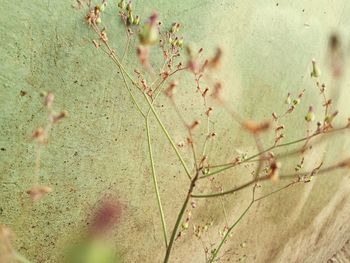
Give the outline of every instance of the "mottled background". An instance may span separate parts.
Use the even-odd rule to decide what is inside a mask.
[[[1,53],[0,74],[0,222],[12,228],[17,237],[16,248],[34,262],[59,262],[64,248],[82,232],[96,203],[104,196],[118,198],[124,205],[122,220],[110,237],[126,262],[160,262],[164,254],[161,229],[147,154],[146,136],[143,121],[135,110],[123,85],[111,62],[91,46],[93,34],[83,22],[83,13],[74,9],[72,0],[51,1],[47,0],[6,0],[1,2],[0,17]],[[350,115],[349,101],[350,97],[349,77],[331,82],[326,52],[329,35],[335,31],[340,34],[345,55],[350,51],[350,2],[346,0],[275,1],[265,0],[217,1],[183,0],[170,0],[134,1],[135,10],[143,19],[156,9],[165,25],[178,21],[183,24],[184,40],[197,48],[204,47],[206,55],[212,55],[216,46],[223,47],[224,55],[221,71],[214,77],[224,82],[225,96],[242,116],[258,120],[269,118],[272,111],[281,112],[287,107],[282,103],[288,91],[295,95],[306,88],[305,97],[298,111],[285,123],[287,127],[286,136],[291,140],[304,135],[306,127],[303,117],[311,103],[321,115],[320,97],[310,78],[310,60],[316,58],[323,72],[322,80],[328,83],[329,91],[334,97],[340,121]],[[231,261],[243,259],[247,262],[326,262],[350,237],[349,175],[344,172],[335,172],[318,178],[307,184],[299,185],[255,205],[233,233],[224,250],[230,249]],[[152,118],[152,131],[157,171],[165,215],[169,229],[173,224],[187,190],[187,181],[175,155],[157,125]],[[53,186],[54,192],[31,208],[26,207],[24,193],[33,182],[35,150],[29,136],[35,128],[45,124],[45,113],[39,93],[44,90],[51,90],[56,95],[55,108],[68,110],[70,116],[52,130],[50,141],[42,153],[41,183]],[[218,137],[209,152],[215,163],[230,161],[237,151],[252,153],[256,151],[252,138],[240,129],[225,111],[218,109],[213,116]],[[208,243],[218,241],[218,228],[222,229],[224,223],[222,204],[227,208],[229,221],[233,222],[249,203],[250,190],[223,199],[201,200],[193,212],[193,223],[215,222],[204,240]],[[332,137],[314,150],[306,159],[305,170],[310,170],[324,158],[326,165],[350,155],[348,134],[344,133]],[[171,262],[204,262],[203,246],[190,232],[176,242]],[[178,102],[189,120],[197,118],[201,102],[196,95],[194,83],[186,77],[179,79],[180,87]],[[115,47],[119,50],[125,45],[125,35],[116,15],[115,1],[111,2],[104,15],[104,19]],[[177,142],[184,140],[186,135],[165,97],[155,106]],[[226,190],[250,178],[248,173],[238,169],[224,175],[220,182]],[[131,70],[136,63],[132,49],[126,63]],[[284,164],[283,169],[292,170],[298,160],[294,159]],[[265,194],[283,182],[273,186],[267,185],[258,191]],[[186,161],[190,161],[191,154],[185,148]],[[266,138],[266,146],[272,142]]]

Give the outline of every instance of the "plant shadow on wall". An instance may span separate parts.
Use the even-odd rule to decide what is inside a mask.
[[[182,25],[176,21],[169,29],[162,25],[156,12],[143,21],[136,13],[131,2],[119,1],[116,6],[108,5],[106,0],[96,6],[90,1],[80,0],[75,8],[86,13],[85,22],[95,35],[91,45],[113,62],[121,78],[135,108],[143,122],[146,134],[149,164],[151,173],[149,179],[153,182],[155,201],[158,207],[158,216],[162,231],[164,262],[171,262],[175,242],[181,242],[184,234],[203,243],[203,258],[197,262],[218,262],[230,259],[230,250],[224,250],[226,241],[230,238],[236,225],[247,216],[254,204],[297,185],[308,183],[316,176],[331,176],[331,172],[338,169],[350,169],[350,157],[330,164],[315,163],[311,169],[305,169],[304,164],[313,148],[335,134],[342,134],[350,129],[350,119],[338,122],[340,126],[333,124],[339,112],[333,105],[326,86],[320,78],[321,74],[316,61],[312,59],[310,76],[314,81],[314,86],[295,94],[287,93],[285,99],[285,110],[281,112],[272,112],[270,120],[252,120],[244,118],[223,96],[224,82],[216,80],[215,75],[221,63],[223,52],[219,47],[213,57],[205,58],[203,48],[196,50],[185,44],[181,35]],[[154,138],[151,128],[153,123],[158,125],[182,168],[183,179],[188,184],[180,210],[175,214],[166,217],[176,217],[175,224],[167,224],[163,209],[162,198],[168,198],[160,194],[156,164],[168,162],[154,157]],[[96,212],[91,229],[68,261],[73,262],[119,262],[115,252],[104,245],[100,233],[103,233],[120,218],[120,203],[108,200],[102,202],[100,210]],[[219,242],[208,242],[205,236],[213,222],[201,225],[193,223],[191,219],[196,212],[197,200],[216,198],[220,200],[244,189],[251,191],[251,196],[245,209],[231,223],[226,216],[227,212],[223,204],[224,225],[217,237],[212,237]],[[217,164],[216,155],[210,155],[210,147],[217,143],[216,138],[221,133],[213,126],[216,108],[223,108],[241,128],[241,132],[249,134],[255,143],[256,153],[249,155],[244,152],[231,156],[231,161]],[[49,116],[49,122],[46,128],[39,128],[32,134],[37,146],[36,173],[33,187],[27,191],[31,204],[26,206],[25,210],[54,190],[48,186],[38,185],[41,147],[46,144],[51,126],[67,116],[67,112],[63,111],[58,114],[52,112],[53,94],[49,91],[44,97]],[[103,23],[103,13],[108,8],[113,9],[125,30],[126,44],[123,48],[115,46],[108,39],[113,30],[108,30]],[[157,105],[160,101],[172,108],[177,117],[174,121],[182,125],[186,140],[177,143],[157,109]],[[303,120],[307,127],[304,136],[299,138],[288,138],[284,132],[288,127],[288,120],[297,110],[306,113]],[[339,79],[343,73],[343,65],[338,36],[332,36],[329,47],[332,60],[332,76]],[[251,178],[240,185],[222,185],[219,178],[224,172],[231,171],[238,168]],[[1,227],[0,238],[7,244],[5,248],[9,261],[30,262],[15,252],[10,243],[11,235],[7,228]],[[198,119],[189,119],[177,101],[181,100],[199,100]],[[191,98],[178,98],[184,85],[176,80],[184,75],[193,80],[185,85],[193,87]],[[133,48],[141,65],[137,68],[128,68],[127,55]],[[298,161],[291,172],[281,171],[286,158],[297,157]],[[319,104],[304,106],[303,100],[306,95],[319,93]],[[258,189],[267,184],[272,184],[275,189],[268,193],[261,194]],[[315,107],[324,109],[321,115],[315,112]],[[183,155],[189,153],[191,161]],[[266,140],[269,135],[273,140]]]

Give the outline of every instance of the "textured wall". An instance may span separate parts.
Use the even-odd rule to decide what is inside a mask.
[[[17,248],[33,262],[58,262],[62,249],[84,227],[91,208],[104,195],[115,195],[126,205],[121,223],[113,234],[113,239],[126,262],[160,262],[164,252],[158,249],[163,245],[161,230],[148,161],[144,126],[111,63],[91,46],[91,33],[83,22],[83,15],[72,8],[72,1],[26,0],[5,1],[0,11],[1,48],[0,81],[0,184],[0,222],[8,225],[17,233]],[[284,108],[283,99],[288,92],[298,93],[302,89],[306,89],[304,109],[320,100],[309,76],[310,61],[314,56],[327,72],[325,51],[329,34],[334,29],[339,30],[347,46],[350,41],[348,34],[350,22],[350,4],[347,0],[277,1],[256,0],[236,1],[213,1],[185,0],[177,1],[154,0],[135,2],[136,11],[145,17],[156,8],[167,25],[175,21],[183,22],[185,40],[205,49],[208,55],[219,45],[225,52],[222,70],[218,78],[223,80],[226,94],[236,109],[245,117],[257,119],[268,118],[272,111],[281,112]],[[350,237],[350,227],[347,223],[350,215],[349,194],[349,177],[339,173],[332,173],[274,196],[256,205],[237,228],[229,242],[233,250],[232,261],[246,256],[246,262],[325,262]],[[52,185],[54,192],[43,201],[28,209],[23,207],[24,192],[34,181],[34,148],[29,138],[32,130],[45,122],[45,113],[38,93],[43,90],[52,90],[56,96],[56,108],[69,110],[70,116],[53,130],[49,143],[42,155],[41,183]],[[155,140],[155,158],[161,161],[156,165],[168,225],[172,227],[187,187],[187,181],[170,147],[156,124],[151,127]],[[228,162],[237,149],[255,153],[253,140],[241,131],[225,112],[217,110],[215,128],[219,135],[215,145],[209,149],[217,162]],[[326,164],[349,154],[349,135],[331,137],[332,144],[321,144],[306,160],[306,169],[310,169],[325,156]],[[172,262],[205,262],[200,241],[189,241],[189,234],[176,244]],[[212,220],[222,228],[223,218],[220,200],[200,201],[194,215],[194,222],[207,222]],[[348,102],[350,96],[349,81],[345,77],[340,83],[330,82],[330,91],[340,96],[336,102],[341,112],[339,120],[350,114]],[[233,221],[249,202],[250,191],[222,199],[228,212],[229,221]],[[184,139],[185,133],[174,120],[175,116],[170,106],[158,104],[157,109],[176,140]],[[299,138],[305,133],[304,111],[299,111],[289,121],[288,138]],[[233,177],[229,172],[222,182],[226,188],[245,180],[237,171]],[[118,47],[126,44],[121,26],[114,28],[112,38]],[[180,102],[189,117],[196,118],[197,112],[186,106],[192,103],[196,106],[201,102],[184,100]],[[188,85],[185,78],[179,81],[183,94],[194,94],[195,85]],[[115,15],[111,8],[106,11],[106,25],[117,25]],[[218,230],[214,226],[210,233],[214,241]],[[131,53],[127,66],[136,64]],[[259,190],[263,193],[273,188],[268,186]],[[293,168],[294,162],[286,163],[286,168]],[[191,153],[184,152],[189,162]]]

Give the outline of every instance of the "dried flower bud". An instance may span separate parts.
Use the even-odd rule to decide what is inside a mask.
[[[285,103],[289,105],[291,102],[291,94],[289,93],[288,92],[287,97],[285,101]]]
[[[100,39],[105,42],[109,41],[108,40],[107,34],[105,30],[106,29],[103,29],[100,34]]]
[[[214,87],[214,91],[212,95],[214,98],[219,99],[222,91],[222,84],[220,82],[216,82],[218,83],[215,83]]]
[[[134,22],[133,20],[134,25],[139,25],[140,21],[140,17],[137,15],[134,20]]]
[[[209,66],[213,68],[217,68],[219,66],[220,62],[221,62],[222,54],[223,53],[221,48],[217,48],[215,56],[209,61]]]
[[[96,40],[92,40],[93,45],[94,43],[95,48],[99,48],[100,46],[100,45]]]
[[[121,9],[124,9],[125,8],[125,4],[124,0],[122,0],[118,3],[118,7]]]
[[[64,118],[68,116],[68,112],[67,111],[64,111],[60,112],[60,113],[56,115],[52,115],[51,117],[51,121],[54,123],[56,123],[60,121]]]
[[[284,129],[285,128],[284,125],[282,125],[278,126],[275,130],[275,131],[279,131]]]
[[[278,118],[277,114],[274,112],[272,114],[273,119],[276,121]]]
[[[315,115],[313,111],[313,107],[311,106],[310,105],[309,110],[306,116],[305,115],[305,119],[307,122],[311,122],[315,120]]]
[[[132,5],[131,1],[129,1],[126,6],[126,10],[130,12],[131,10],[132,12]]]
[[[206,114],[208,117],[213,110],[213,108],[212,107],[208,107],[208,111],[207,109]]]
[[[205,97],[207,93],[209,90],[209,89],[207,86],[203,92],[202,91],[202,96]],[[198,86],[198,88],[199,88],[199,87]]]
[[[159,32],[158,31],[156,27],[149,23],[146,23],[142,28],[140,31],[138,36],[139,36],[140,43],[143,45],[153,45],[157,43],[158,41]]]
[[[298,98],[293,100],[293,105],[298,105],[300,103],[300,99]]]
[[[169,86],[166,90],[166,92],[165,90],[166,96],[167,96],[171,98],[174,94],[175,93],[175,89],[178,84],[176,81],[172,81]]]
[[[37,128],[32,134],[32,138],[34,139],[36,139],[40,142],[42,142],[44,140],[45,134],[45,130],[41,127]]]
[[[45,102],[44,102],[46,107],[49,109],[51,108],[54,101],[54,94],[52,92],[48,92],[46,96],[45,97]]]
[[[299,93],[298,98],[300,99],[304,96],[305,90],[306,89],[303,90]]]
[[[106,7],[107,7],[108,2],[105,0],[104,0],[101,5],[100,7],[100,11],[103,12],[104,12]]]
[[[217,134],[216,132],[211,132],[208,137],[210,138],[208,139],[212,139],[216,138]]]
[[[189,129],[192,130],[199,126],[200,122],[200,120],[196,120],[190,125]]]
[[[134,23],[134,18],[132,12],[128,12],[127,21],[128,24],[131,25]]]
[[[346,159],[348,160],[345,160],[340,163],[339,162],[339,167],[346,168],[350,168],[350,159]]]
[[[333,120],[337,115],[339,112],[340,111],[336,111],[331,114],[333,115],[329,115],[325,117],[325,121],[327,124],[331,124]]]
[[[196,208],[197,206],[196,202],[195,201],[191,201],[191,206],[192,208]]]
[[[197,60],[193,59],[191,59],[188,61],[188,65],[187,65],[190,71],[195,72],[193,73],[198,73],[199,69],[199,65]]]
[[[276,182],[279,178],[279,172],[280,166],[281,166],[279,162],[273,161],[270,165],[270,171],[268,176],[271,181]]]
[[[267,130],[271,127],[271,123],[268,121],[266,121],[259,123],[254,122],[250,120],[248,120],[243,123],[243,126],[249,131],[256,134],[257,133],[263,132]]]
[[[332,99],[328,99],[323,105],[324,107],[328,107],[328,106],[332,105]]]
[[[145,46],[140,45],[139,47],[138,45],[137,51],[137,55],[139,59],[141,64],[146,67],[149,67],[150,63],[149,65],[149,48]]]
[[[176,22],[177,23],[174,23],[170,31],[171,33],[175,33],[179,31],[180,27],[180,24]]]
[[[46,195],[51,192],[52,192],[52,188],[47,186],[35,186],[25,192],[29,195],[29,196],[32,201],[37,201],[39,200]]]
[[[312,63],[312,71],[310,75],[311,75],[311,77],[317,78],[321,75],[321,71],[319,69],[316,64],[316,62],[313,58]]]

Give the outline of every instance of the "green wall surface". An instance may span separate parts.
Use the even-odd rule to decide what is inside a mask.
[[[0,17],[0,149],[0,223],[7,225],[16,233],[16,249],[33,262],[60,262],[64,247],[72,243],[84,230],[98,201],[105,196],[117,197],[124,207],[120,223],[109,236],[125,262],[161,262],[164,255],[162,233],[147,154],[147,144],[144,124],[131,101],[119,74],[109,60],[91,45],[91,39],[95,37],[84,21],[84,13],[73,9],[74,1],[26,0],[5,1],[1,2]],[[272,112],[281,112],[285,109],[284,100],[288,92],[297,95],[302,89],[306,89],[301,107],[286,123],[286,138],[295,139],[305,135],[306,125],[303,119],[309,105],[315,105],[316,114],[322,114],[318,92],[310,76],[312,57],[318,61],[322,71],[322,77],[340,112],[338,121],[350,116],[350,80],[347,75],[336,81],[331,79],[326,51],[329,35],[335,31],[340,34],[346,56],[350,48],[350,2],[346,0],[273,1],[267,0],[215,1],[185,0],[169,1],[161,0],[139,1],[134,0],[135,11],[144,19],[155,9],[166,26],[178,20],[182,24],[185,41],[197,48],[203,47],[206,55],[211,56],[218,45],[224,50],[224,56],[220,71],[215,77],[223,82],[225,97],[243,117],[258,120],[270,118]],[[231,256],[231,261],[242,260],[248,262],[324,262],[350,238],[349,173],[342,171],[321,176],[307,184],[298,185],[256,204],[238,226],[225,246]],[[168,228],[172,227],[187,191],[188,183],[176,157],[153,117],[151,126],[160,191]],[[43,149],[39,182],[53,187],[54,192],[32,206],[27,206],[25,192],[34,180],[35,147],[30,138],[32,130],[46,123],[46,113],[39,92],[50,89],[55,95],[55,110],[66,109],[70,116],[52,129],[48,145]],[[256,152],[254,141],[249,134],[243,132],[225,111],[218,106],[213,118],[218,137],[209,150],[216,163],[228,162],[239,150],[251,154]],[[226,207],[228,220],[232,223],[250,202],[250,189],[221,199],[199,200],[192,219],[194,223],[215,222],[206,238],[206,242],[218,242],[218,232],[224,224],[222,204]],[[349,132],[343,132],[329,138],[313,149],[306,159],[304,170],[310,170],[323,160],[327,165],[350,155]],[[170,262],[206,262],[201,241],[188,234],[175,243]],[[196,119],[202,102],[195,97],[195,84],[187,76],[179,79],[180,87],[178,103],[189,121]],[[155,107],[177,143],[186,139],[186,132],[176,120],[176,115],[164,96]],[[115,1],[111,2],[104,14],[104,21],[111,32],[109,36],[118,52],[123,49],[126,42],[125,35],[116,15]],[[242,174],[243,168],[225,173],[219,181],[225,189],[246,181],[250,174]],[[131,50],[125,65],[132,69],[136,64],[135,51]],[[276,185],[265,184],[258,193],[267,193],[282,183],[277,181]],[[284,163],[282,169],[291,170],[299,160],[295,158]],[[181,149],[187,163],[191,162],[191,152]],[[199,188],[210,189],[210,184],[202,183]],[[265,140],[270,146],[272,140],[268,136]]]

